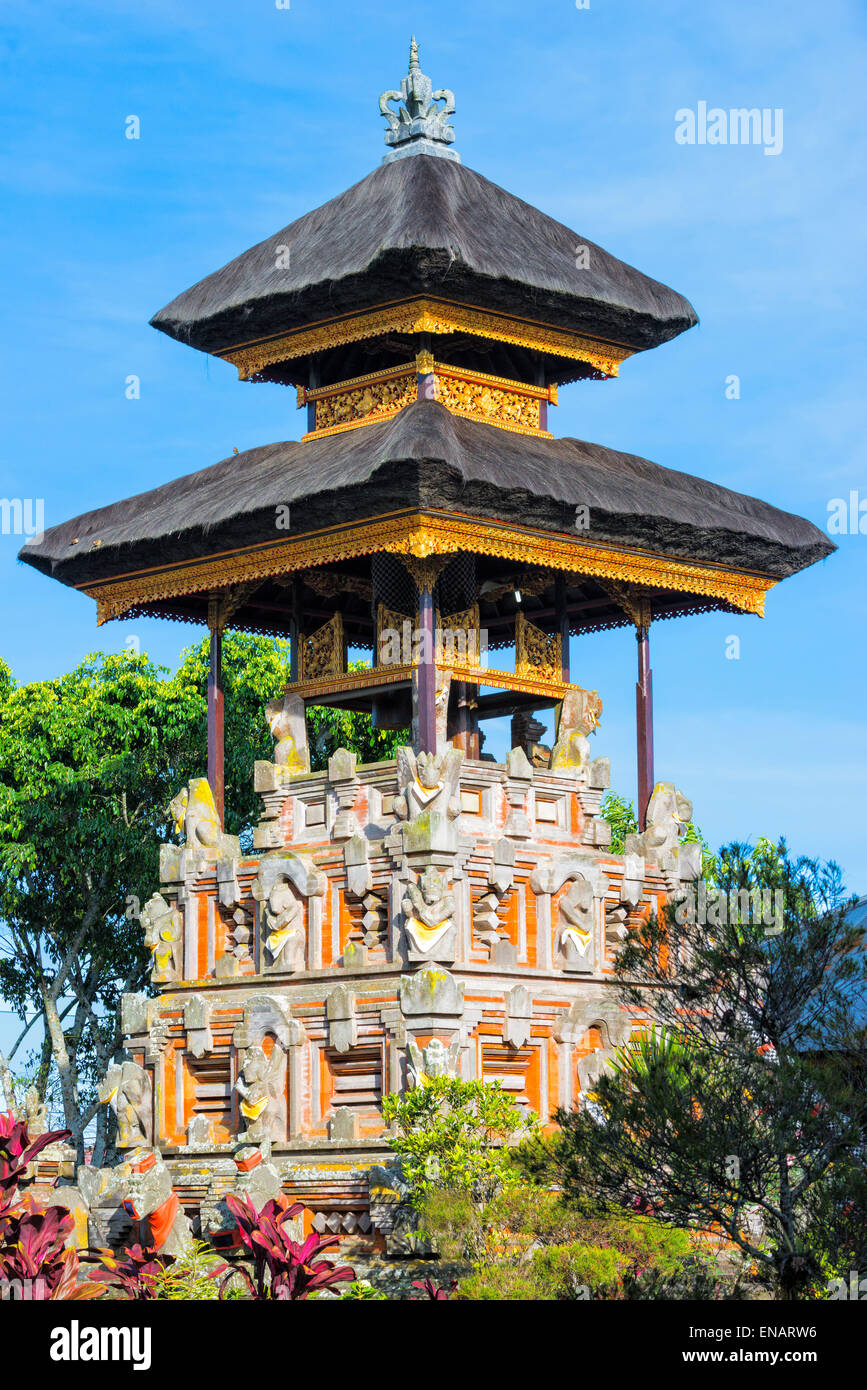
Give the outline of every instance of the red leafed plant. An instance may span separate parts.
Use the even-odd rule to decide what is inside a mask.
[[[22,1190],[33,1180],[27,1177],[27,1167],[45,1146],[69,1137],[69,1130],[49,1132],[30,1142],[26,1122],[16,1121],[12,1112],[0,1113],[0,1279],[14,1290],[14,1297],[26,1301],[81,1300],[99,1297],[105,1286],[78,1284],[79,1261],[77,1251],[64,1245],[75,1224],[69,1211],[60,1205],[43,1209]]]
[[[160,1277],[174,1262],[175,1256],[158,1253],[155,1248],[135,1244],[116,1254],[110,1250],[93,1248],[87,1251],[87,1259],[98,1261],[100,1268],[87,1275],[88,1280],[99,1281],[105,1274],[108,1278],[108,1284],[117,1288],[124,1299],[139,1301],[157,1298],[157,1283]]]
[[[78,1301],[100,1297],[105,1287],[94,1284],[78,1284],[79,1260],[75,1248],[65,1248],[65,1242],[73,1227],[73,1219],[67,1209],[54,1205],[41,1211],[31,1197],[24,1196],[14,1210],[7,1208],[0,1223],[0,1278],[14,1289],[16,1298],[29,1301],[70,1300]]]
[[[26,1122],[16,1120],[12,1112],[0,1112],[0,1214],[8,1209],[17,1198],[19,1190],[33,1181],[25,1175],[27,1167],[44,1148],[51,1144],[69,1138],[71,1130],[49,1131],[30,1142]]]
[[[301,1244],[292,1240],[285,1225],[305,1210],[300,1202],[287,1207],[272,1199],[258,1212],[249,1201],[227,1194],[225,1200],[237,1224],[237,1232],[242,1245],[253,1258],[253,1274],[241,1265],[223,1280],[220,1291],[221,1298],[236,1272],[244,1279],[254,1300],[303,1300],[313,1293],[340,1282],[352,1282],[356,1272],[348,1266],[333,1267],[327,1260],[313,1260],[325,1250],[339,1243],[337,1237],[312,1234]]]
[[[456,1280],[452,1282],[448,1289],[442,1286],[436,1285],[430,1278],[426,1278],[422,1281],[416,1280],[412,1281],[414,1287],[423,1290],[429,1300],[440,1301],[446,1301],[450,1299],[450,1294],[457,1286]]]

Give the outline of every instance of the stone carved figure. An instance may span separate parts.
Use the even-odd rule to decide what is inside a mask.
[[[457,1076],[460,1057],[460,1044],[458,1040],[453,1041],[448,1047],[438,1038],[434,1038],[421,1049],[414,1040],[410,1039],[407,1045],[407,1081],[410,1089],[425,1085],[429,1080],[439,1076]]]
[[[272,966],[277,969],[290,970],[304,969],[305,958],[305,935],[300,904],[287,877],[282,875],[274,880],[263,905],[264,943]]]
[[[117,1147],[124,1149],[151,1144],[153,1133],[153,1109],[150,1078],[144,1069],[132,1061],[127,1061],[110,1066],[98,1091],[99,1100],[110,1105],[116,1114],[118,1131]]]
[[[269,1058],[259,1043],[248,1047],[235,1088],[240,1098],[240,1110],[244,1126],[244,1137],[247,1142],[256,1144],[265,1139],[284,1139],[286,1134],[285,1053],[275,1041]]]
[[[141,912],[140,923],[144,931],[144,941],[152,956],[151,980],[154,984],[174,982],[182,978],[183,932],[183,916],[177,907],[168,903],[161,894],[155,893],[148,901]]]
[[[45,1103],[41,1101],[36,1086],[31,1086],[26,1090],[23,1105],[23,1114],[19,1114],[19,1118],[24,1119],[27,1125],[28,1135],[31,1140],[47,1132],[48,1128],[47,1108]]]
[[[222,830],[213,795],[207,778],[193,778],[171,801],[169,811],[176,833],[185,835],[185,843],[180,846],[168,842],[160,846],[160,878],[163,883],[176,882],[201,873],[205,867],[222,859],[237,860],[240,856],[240,843],[236,836],[225,835]],[[225,884],[221,884],[221,892],[225,891]]]
[[[182,1208],[172,1185],[171,1176],[158,1151],[143,1147],[135,1150],[127,1159],[129,1176],[126,1184],[124,1207],[139,1221],[147,1223],[148,1230],[140,1235],[143,1244],[152,1245],[165,1255],[181,1255],[192,1244],[192,1227]]]
[[[559,927],[558,946],[567,964],[582,966],[588,971],[593,969],[594,897],[593,885],[582,877],[576,877],[567,892],[560,897],[558,908]]]
[[[580,772],[588,770],[591,762],[589,736],[598,727],[602,711],[602,701],[597,692],[581,689],[568,691],[563,701],[558,728],[558,737],[551,755],[550,765],[552,770],[576,769]]]
[[[261,904],[261,917],[266,955],[265,970],[304,970],[306,959],[306,933],[303,913],[296,893],[309,901],[310,897],[321,897],[326,891],[328,880],[311,859],[289,850],[262,857],[252,889],[253,898]]]
[[[185,835],[187,846],[194,849],[200,848],[219,849],[222,834],[218,814],[211,789],[207,778],[195,778],[171,800],[170,809],[176,833]]]
[[[397,770],[399,793],[394,802],[395,814],[402,820],[411,820],[425,812],[439,812],[452,821],[460,815],[460,802],[458,786],[463,753],[459,750],[451,750],[435,754],[422,752],[417,757],[409,746],[397,749]]]
[[[455,909],[454,895],[448,890],[446,875],[430,865],[421,875],[417,884],[409,883],[402,903],[407,934],[413,948],[420,953],[428,953],[434,950],[452,926]]]
[[[648,805],[645,831],[627,836],[625,843],[625,853],[645,857],[648,861],[656,863],[673,885],[676,880],[699,877],[701,863],[701,846],[697,843],[681,844],[687,825],[692,819],[693,809],[691,801],[671,783],[657,783]]]
[[[645,831],[636,838],[641,845],[631,850],[659,862],[659,856],[676,847],[693,813],[692,802],[671,783],[657,783],[648,805]]]
[[[281,700],[275,699],[266,706],[266,719],[275,744],[273,762],[285,768],[291,774],[310,772],[310,756],[308,743],[304,702],[299,696],[287,692]]]

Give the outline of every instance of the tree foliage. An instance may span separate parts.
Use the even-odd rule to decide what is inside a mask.
[[[867,967],[859,934],[850,926],[838,867],[790,857],[783,843],[757,853],[745,845],[727,845],[719,855],[720,888],[728,894],[726,920],[710,924],[673,907],[630,932],[616,963],[624,1002],[656,1019],[656,1026],[638,1045],[622,1050],[614,1066],[598,1080],[592,1103],[557,1116],[563,1130],[547,1148],[545,1160],[568,1192],[639,1205],[677,1223],[725,1233],[784,1297],[810,1292],[853,1247],[855,1231],[864,1224],[865,1045],[863,1024]],[[749,893],[761,888],[782,893],[783,930],[771,930],[748,909]]]
[[[35,1008],[44,1026],[36,1084],[44,1099],[52,1065],[56,1067],[64,1121],[81,1153],[85,1126],[98,1113],[96,1159],[101,1162],[108,1139],[105,1109],[97,1109],[94,1084],[118,1047],[117,1006],[122,992],[148,988],[147,960],[137,919],[139,908],[158,887],[158,844],[171,836],[167,805],[181,787],[207,770],[208,639],[184,652],[175,675],[134,653],[92,655],[64,677],[16,687],[7,666],[0,664],[0,994],[20,1013]],[[253,762],[272,757],[273,746],[263,707],[283,690],[290,673],[287,642],[229,632],[223,642],[226,737],[226,830],[248,838],[259,811],[253,787]],[[310,712],[315,761],[321,766],[340,743],[357,751],[360,759],[390,756],[401,735],[373,732],[368,716],[323,709]]]

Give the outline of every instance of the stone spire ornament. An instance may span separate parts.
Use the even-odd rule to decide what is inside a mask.
[[[402,79],[401,90],[386,91],[381,95],[379,105],[381,113],[390,124],[384,140],[391,148],[383,159],[383,163],[418,154],[427,154],[451,159],[460,162],[460,156],[450,147],[454,139],[454,129],[447,123],[455,108],[454,93],[448,89],[433,90],[431,81],[420,69],[417,41],[414,35],[411,42],[408,75]],[[388,106],[393,101],[401,104],[397,113]]]

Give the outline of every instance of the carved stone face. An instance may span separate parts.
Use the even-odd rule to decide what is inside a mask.
[[[144,944],[152,953],[160,943],[159,927],[158,923],[150,913],[146,912],[142,914],[141,921],[144,931]]]
[[[599,726],[602,709],[602,701],[596,691],[584,691],[583,695],[581,717],[581,726],[588,735]]]
[[[648,822],[653,825],[674,824],[678,829],[692,819],[693,807],[689,799],[672,784],[659,783],[655,788],[648,810]]]
[[[417,766],[418,778],[421,785],[427,790],[432,790],[439,784],[441,772],[441,759],[435,755],[423,753],[419,755]]]
[[[274,883],[269,893],[268,900],[268,908],[273,916],[282,916],[285,912],[290,911],[294,904],[294,895],[291,887],[286,879],[280,879]]]
[[[422,875],[420,879],[420,885],[423,898],[427,905],[431,906],[440,901],[444,894],[442,881],[436,870],[428,869]]]
[[[267,1063],[264,1052],[260,1047],[250,1048],[244,1064],[243,1071],[245,1080],[248,1084],[260,1082],[264,1079],[267,1073]]]

